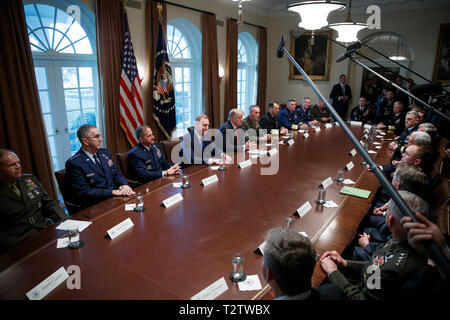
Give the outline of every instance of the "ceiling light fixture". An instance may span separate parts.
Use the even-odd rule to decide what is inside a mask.
[[[363,23],[357,23],[352,21],[351,16],[351,0],[349,2],[349,8],[345,22],[339,23],[334,23],[327,26],[331,28],[338,32],[338,36],[336,40],[340,42],[350,43],[353,42],[358,41],[357,34],[361,29],[367,28],[367,24]]]
[[[301,21],[298,26],[307,30],[317,30],[328,25],[327,19],[330,12],[337,10],[341,10],[345,8],[345,4],[341,2],[336,1],[322,0],[316,1],[306,1],[288,5],[288,11],[296,12],[301,16]]]

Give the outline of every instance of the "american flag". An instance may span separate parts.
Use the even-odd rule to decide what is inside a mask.
[[[141,81],[139,77],[137,66],[131,39],[127,16],[126,11],[124,14],[124,28],[125,34],[122,69],[120,83],[120,124],[125,132],[127,139],[133,147],[137,142],[134,132],[137,127],[143,124],[143,109],[142,96]]]

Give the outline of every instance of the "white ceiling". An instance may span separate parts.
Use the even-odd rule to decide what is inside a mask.
[[[415,10],[428,8],[445,7],[450,7],[450,0],[352,0],[352,13],[364,13],[369,5],[379,5],[382,11],[396,11]],[[287,11],[287,5],[300,2],[304,0],[246,0],[242,5],[244,12],[247,10],[260,15],[275,17],[288,17],[298,14]],[[238,2],[231,0],[218,0],[222,2],[238,6]],[[337,0],[349,5],[349,0]]]

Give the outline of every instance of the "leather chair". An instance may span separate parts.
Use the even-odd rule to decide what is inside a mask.
[[[160,144],[163,150],[165,156],[168,161],[172,163],[175,163],[172,158],[171,155],[172,149],[177,145],[180,143],[181,143],[182,137],[179,138],[175,140],[168,140],[160,141]]]
[[[436,223],[439,227],[443,233],[449,234],[450,230],[450,216],[449,209],[450,201],[449,203],[450,197],[450,183],[448,179],[443,179],[438,186],[434,189],[433,194],[433,199],[432,203],[434,203],[434,209],[436,217]]]
[[[133,188],[140,185],[139,181],[133,180],[131,179],[128,170],[128,151],[120,153],[116,153],[116,157],[118,162],[119,168],[122,174],[124,175],[128,182],[131,188]]]
[[[66,200],[69,199],[68,195],[68,191],[67,191],[65,186],[64,179],[66,174],[66,170],[64,169],[54,172],[57,182],[63,198],[64,202],[64,203],[69,214],[70,215],[72,215],[77,212],[85,208],[81,206]]]

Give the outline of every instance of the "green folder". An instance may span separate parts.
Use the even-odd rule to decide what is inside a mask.
[[[370,195],[370,191],[362,189],[346,186],[345,186],[341,189],[340,193],[361,198],[368,199],[369,195]]]

